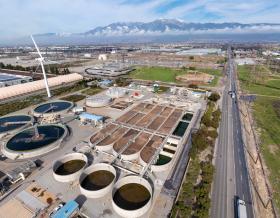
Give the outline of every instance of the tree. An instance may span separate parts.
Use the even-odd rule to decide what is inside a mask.
[[[218,109],[214,111],[212,115],[213,117],[213,119],[218,119],[219,120],[221,115],[221,111],[218,107]]]
[[[214,101],[215,102],[219,100],[220,99],[220,95],[216,92],[215,92],[211,93],[211,95],[207,98],[211,101]]]
[[[194,71],[195,69],[196,71],[196,67],[192,66],[190,66],[189,69],[190,70]]]

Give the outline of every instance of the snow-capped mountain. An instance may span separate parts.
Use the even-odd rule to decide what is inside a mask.
[[[154,21],[145,23],[143,22],[121,22],[113,23],[109,25],[102,27],[98,27],[86,32],[82,35],[103,36],[111,36],[134,35],[139,35],[146,34],[144,35],[167,34],[175,34],[198,33],[236,33],[275,32],[280,32],[280,24],[259,23],[253,24],[229,23],[187,23],[187,22],[175,19],[159,19]]]
[[[196,41],[213,41],[256,42],[280,42],[280,24],[262,23],[247,24],[235,23],[189,23],[181,20],[173,19],[160,19],[150,22],[117,22],[106,26],[98,27],[88,31],[80,33],[55,33],[35,34],[34,36],[39,44],[90,44],[129,43],[172,42],[187,41],[185,40]],[[17,39],[16,43],[26,44],[31,43],[29,35],[28,36]],[[12,40],[10,44],[14,43]]]

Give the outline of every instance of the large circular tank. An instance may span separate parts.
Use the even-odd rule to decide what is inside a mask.
[[[7,141],[3,147],[2,151],[4,155],[11,159],[21,159],[30,158],[42,155],[55,149],[59,146],[62,140],[67,136],[68,132],[66,127],[62,125],[56,125],[53,124],[49,125],[43,125],[33,126],[23,130],[19,132],[14,135]]]
[[[11,134],[22,129],[23,129],[32,124],[33,120],[34,120],[32,116],[26,115],[10,115],[12,116],[8,116],[0,117],[0,138],[5,135],[7,134]]]
[[[106,95],[114,99],[117,98],[123,97],[127,94],[127,90],[125,88],[117,87],[111,87],[106,91]]]
[[[132,175],[134,176],[127,176],[119,180],[115,185],[112,192],[112,197],[113,199],[112,204],[114,209],[120,216],[127,217],[139,217],[143,215],[148,211],[151,206],[153,197],[152,188],[149,182],[145,179],[141,177]]]
[[[95,108],[100,107],[104,107],[108,105],[112,102],[112,99],[106,95],[100,94],[102,95],[96,95],[86,98],[85,105],[86,103],[86,106]]]
[[[56,180],[60,182],[71,182],[77,180],[87,165],[88,161],[87,156],[81,153],[72,153],[66,155],[54,162],[53,167],[53,175]]]
[[[46,102],[48,103],[43,103],[37,106],[33,111],[34,116],[39,117],[43,116],[44,117],[56,115],[59,115],[68,112],[74,105],[72,102],[59,100],[54,100],[56,101]]]
[[[108,164],[103,163],[99,163],[86,168],[80,177],[79,182],[81,193],[87,197],[92,198],[98,198],[102,197],[111,191],[116,178],[116,171],[114,167]]]

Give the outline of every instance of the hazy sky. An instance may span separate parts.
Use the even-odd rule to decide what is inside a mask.
[[[263,22],[280,23],[280,0],[182,0],[0,0],[0,40],[38,33],[55,32],[65,33],[72,32],[82,32],[87,31],[101,25],[106,25],[113,22],[124,21],[150,21],[160,18],[176,18],[184,20],[188,22],[239,22],[246,23]]]

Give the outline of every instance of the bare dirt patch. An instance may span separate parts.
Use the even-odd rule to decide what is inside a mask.
[[[189,71],[189,73],[182,75],[176,76],[176,80],[189,84],[207,84],[211,82],[214,78],[214,77],[215,76],[204,73],[196,71]]]

